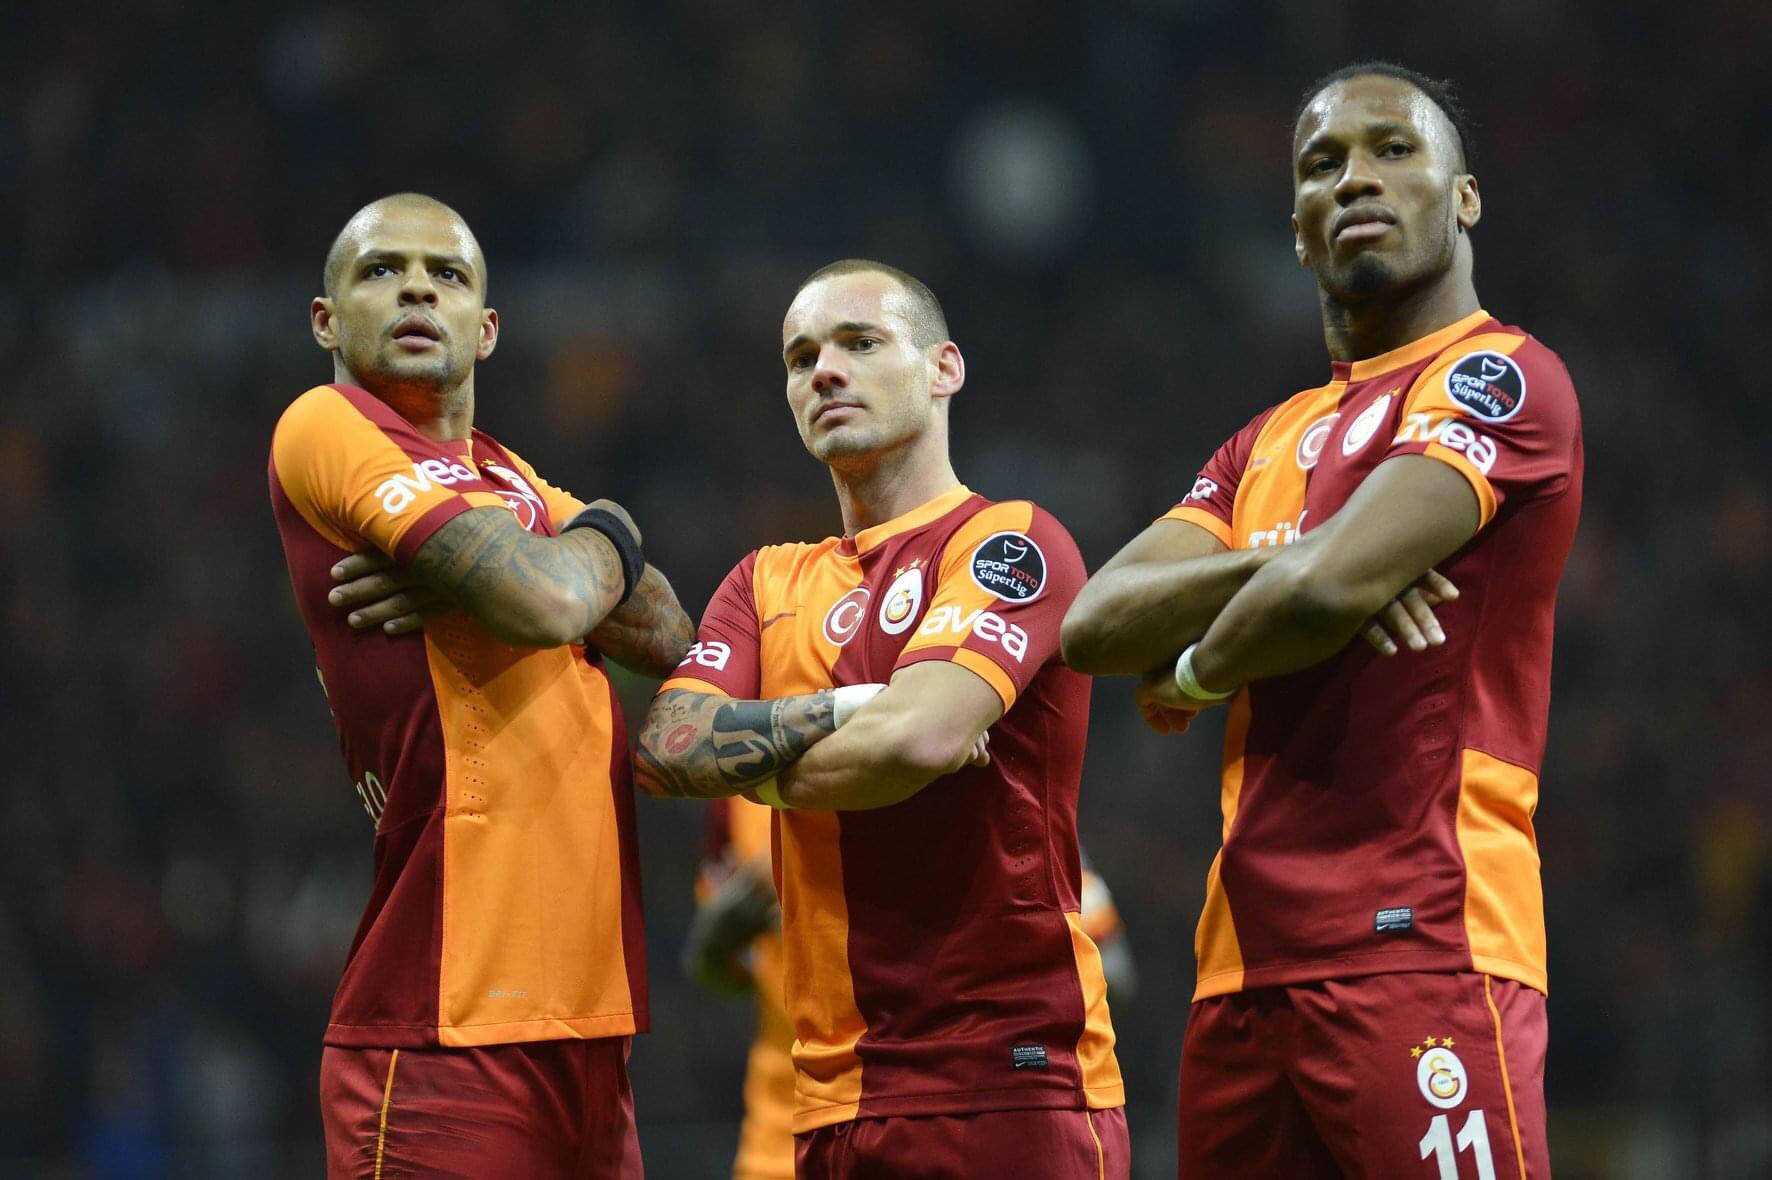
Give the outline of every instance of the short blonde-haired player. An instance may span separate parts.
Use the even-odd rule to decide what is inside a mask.
[[[992,502],[960,484],[948,455],[949,405],[964,383],[965,365],[934,296],[915,278],[873,261],[847,260],[814,273],[793,296],[781,335],[788,404],[807,449],[830,469],[842,516],[843,536],[758,549],[737,564],[704,613],[696,645],[653,701],[641,739],[636,781],[657,794],[707,798],[750,791],[775,805],[776,876],[782,902],[785,994],[795,1038],[797,1170],[801,1176],[1125,1177],[1129,1170],[1123,1087],[1114,1053],[1100,955],[1082,929],[1076,811],[1089,699],[1088,682],[1059,659],[1057,626],[1085,576],[1081,558],[1063,526],[1029,501]]]

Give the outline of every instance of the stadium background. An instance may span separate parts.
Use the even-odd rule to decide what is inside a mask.
[[[1765,1176],[1772,1167],[1772,724],[1767,629],[1750,615],[1765,598],[1769,544],[1765,193],[1772,190],[1772,9],[1760,0],[1665,5],[1497,0],[1451,24],[1432,5],[1139,0],[1093,5],[905,3],[846,16],[819,5],[566,6],[441,2],[421,9],[318,3],[291,12],[169,0],[117,7],[76,0],[9,12],[1,56],[0,187],[7,210],[0,289],[0,510],[4,788],[0,796],[0,1171],[10,1176],[316,1175],[314,1080],[325,1008],[367,885],[369,829],[340,764],[266,506],[264,464],[271,423],[296,392],[331,375],[304,322],[329,236],[364,199],[415,187],[457,204],[483,239],[505,336],[480,381],[480,421],[570,488],[629,504],[692,615],[747,548],[839,528],[826,476],[799,448],[782,402],[777,327],[797,277],[839,255],[877,255],[925,277],[944,299],[971,373],[954,418],[959,472],[985,494],[1033,496],[1070,525],[1092,565],[1188,489],[1198,462],[1252,413],[1325,371],[1310,280],[1291,261],[1286,130],[1298,88],[1325,68],[1376,54],[1459,80],[1478,124],[1475,164],[1488,204],[1475,240],[1484,305],[1563,354],[1583,396],[1588,460],[1586,517],[1562,593],[1552,734],[1539,821],[1552,932],[1551,1139],[1562,1177]],[[1128,919],[1143,987],[1116,1010],[1139,1176],[1171,1176],[1173,1077],[1191,977],[1191,934],[1216,833],[1217,728],[1159,741],[1134,724],[1125,681],[1099,686],[1083,795],[1084,837]],[[652,1176],[720,1176],[733,1137],[749,1012],[701,996],[677,972],[699,820],[692,804],[641,805],[656,1022],[631,1061]]]

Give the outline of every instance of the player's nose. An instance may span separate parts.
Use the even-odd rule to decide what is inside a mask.
[[[1339,204],[1346,205],[1361,197],[1380,195],[1384,190],[1383,182],[1375,166],[1376,160],[1369,154],[1359,150],[1350,153],[1335,187],[1334,194]]]
[[[426,267],[407,267],[403,276],[400,293],[402,303],[421,303],[436,304],[438,296],[436,287]]]
[[[847,374],[842,364],[842,355],[840,350],[832,346],[828,346],[820,350],[812,377],[812,386],[815,391],[822,394],[832,389],[844,388],[847,384]]]

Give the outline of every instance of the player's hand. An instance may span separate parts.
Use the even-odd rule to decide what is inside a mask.
[[[396,565],[391,558],[375,549],[345,557],[330,571],[338,584],[328,593],[329,604],[348,612],[347,622],[356,631],[378,628],[387,635],[401,635],[420,630],[426,619],[452,609],[452,603]]]
[[[1169,682],[1170,693],[1168,700],[1161,697],[1161,682],[1155,677],[1148,677],[1135,688],[1135,700],[1140,716],[1148,727],[1160,735],[1177,734],[1186,731],[1198,710],[1169,703],[1169,699],[1179,699],[1181,695],[1171,675],[1163,678]]]
[[[990,759],[988,750],[989,734],[988,730],[978,736],[972,746],[967,761],[963,765],[978,767],[988,766]]]
[[[586,506],[590,508],[597,508],[611,513],[629,529],[633,536],[636,544],[643,544],[643,537],[637,525],[630,514],[620,505],[611,499],[603,498],[590,502]]]
[[[1362,627],[1361,636],[1379,653],[1387,656],[1398,654],[1401,645],[1412,651],[1421,651],[1445,643],[1445,634],[1431,607],[1458,598],[1457,587],[1437,571],[1430,569],[1423,576],[1385,607]]]

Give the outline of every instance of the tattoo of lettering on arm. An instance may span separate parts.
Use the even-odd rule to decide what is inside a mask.
[[[584,529],[560,538],[545,538],[527,531],[505,508],[483,507],[463,512],[440,527],[414,554],[409,569],[426,584],[450,597],[505,642],[528,646],[553,646],[578,640],[598,624],[621,595],[624,583],[619,558],[607,542]]]
[[[586,638],[605,655],[630,670],[663,678],[683,659],[694,639],[694,625],[684,612],[665,576],[654,567],[648,565],[637,588],[628,601],[609,613]]]
[[[660,695],[650,707],[640,737],[635,767],[638,786],[655,796],[709,798],[733,795],[774,775],[836,729],[833,698],[831,691],[767,700],[736,700],[676,688]]]

